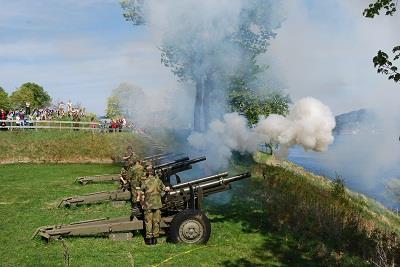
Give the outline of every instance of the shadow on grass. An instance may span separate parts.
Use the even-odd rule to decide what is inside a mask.
[[[210,219],[211,223],[226,222],[239,222],[242,226],[243,233],[259,233],[265,238],[261,245],[254,250],[252,257],[241,258],[237,260],[229,260],[222,262],[223,266],[231,267],[242,266],[369,266],[360,263],[359,259],[349,255],[344,258],[338,254],[321,238],[304,238],[300,233],[296,233],[287,229],[276,230],[269,220],[267,211],[263,205],[264,201],[267,201],[267,196],[263,195],[262,188],[263,180],[254,181],[243,181],[237,184],[231,193],[231,201],[226,204],[210,201],[207,202],[207,211],[215,216]]]
[[[232,203],[225,205],[219,205],[216,203],[209,203],[208,207],[208,211],[213,214],[217,214],[219,216],[209,220],[213,223],[228,221],[237,222],[241,222],[242,226],[242,231],[246,233],[252,233],[257,232],[262,234],[265,238],[265,239],[262,245],[254,250],[253,254],[254,258],[244,258],[234,261],[229,260],[223,262],[223,266],[231,267],[242,266],[266,266],[266,263],[271,263],[271,266],[320,266],[319,263],[307,258],[306,253],[308,251],[295,241],[291,235],[280,232],[273,231],[267,220],[262,212],[246,207],[246,202],[242,203]]]

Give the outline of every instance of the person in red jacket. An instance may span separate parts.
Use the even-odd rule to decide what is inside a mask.
[[[0,120],[1,120],[0,124],[1,128],[0,129],[3,130],[7,130],[6,125],[5,119],[6,120],[7,120],[7,116],[6,112],[2,109],[0,109]]]
[[[117,128],[117,124],[115,120],[113,119],[111,123],[111,131],[114,132],[115,132]]]

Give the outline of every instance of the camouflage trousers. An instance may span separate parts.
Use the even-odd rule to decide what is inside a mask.
[[[144,216],[146,232],[146,238],[157,237],[159,236],[160,228],[161,217],[161,213],[159,209],[153,209],[149,210],[145,210],[144,212]]]

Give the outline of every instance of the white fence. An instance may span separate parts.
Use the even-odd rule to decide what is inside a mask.
[[[87,122],[65,121],[53,121],[31,120],[24,120],[26,121],[18,120],[0,120],[0,129],[7,129],[11,131],[19,129],[36,129],[34,130],[43,129],[47,129],[70,130],[85,130],[100,131],[104,131],[113,130],[117,131],[120,129],[109,129],[108,124],[104,124],[93,122]]]

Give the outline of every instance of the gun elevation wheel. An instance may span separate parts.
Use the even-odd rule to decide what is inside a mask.
[[[209,239],[211,232],[211,226],[209,221],[205,214],[200,211],[192,210],[184,210],[177,214],[173,219],[170,226],[169,233],[169,240],[174,243],[182,242],[192,244],[205,244]]]

